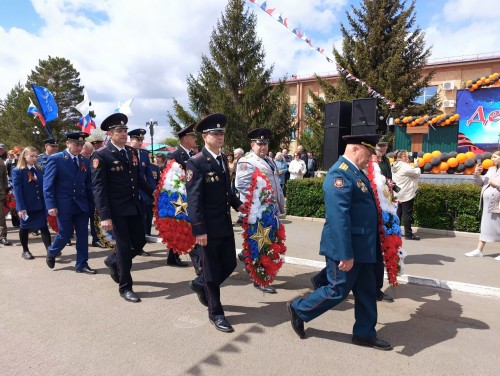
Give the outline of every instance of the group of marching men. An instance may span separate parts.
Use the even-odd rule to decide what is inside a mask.
[[[126,114],[114,113],[101,122],[101,130],[108,133],[109,142],[93,151],[88,158],[82,151],[89,135],[83,132],[66,133],[66,150],[39,156],[33,147],[27,147],[21,152],[17,166],[12,173],[13,189],[20,221],[19,234],[25,259],[33,259],[28,247],[28,234],[39,229],[47,251],[46,264],[53,269],[59,256],[74,234],[76,238],[76,273],[96,274],[88,263],[88,226],[97,212],[97,229],[112,232],[115,241],[114,249],[105,259],[111,278],[117,283],[120,295],[127,301],[136,303],[142,301],[134,291],[131,274],[132,258],[142,253],[151,219],[145,214],[153,202],[153,195],[161,170],[150,163],[148,153],[141,149],[145,129],[128,130]],[[236,174],[236,187],[240,193],[239,198],[232,188],[227,156],[222,153],[227,118],[222,114],[212,114],[178,132],[181,144],[171,155],[186,171],[186,187],[189,215],[196,244],[190,254],[197,276],[189,285],[203,305],[207,307],[209,320],[220,332],[234,332],[233,328],[227,320],[221,303],[220,286],[236,268],[236,248],[230,209],[245,212],[245,193],[250,187],[252,173],[258,168],[272,184],[274,204],[279,214],[284,212],[284,199],[279,181],[278,170],[273,160],[267,156],[271,132],[263,127],[250,131],[251,152],[239,159]],[[377,338],[375,330],[377,291],[374,269],[381,254],[377,231],[377,210],[370,184],[362,171],[374,150],[379,137],[375,135],[344,136],[347,145],[346,153],[329,171],[323,187],[327,216],[321,243],[321,253],[325,255],[327,267],[314,279],[315,292],[305,299],[296,299],[288,305],[292,327],[301,339],[305,337],[304,324],[344,300],[350,291],[354,291],[356,300],[356,323],[354,327],[353,343],[384,350],[393,348],[390,344]],[[46,215],[57,218],[58,231],[53,242],[48,230]],[[202,135],[204,146],[197,154],[192,153],[197,143],[195,130]],[[187,266],[171,250],[172,265]],[[101,246],[100,238],[93,238],[93,246]],[[273,288],[265,289],[255,286],[268,293],[275,293]],[[126,145],[130,135],[132,146]]]

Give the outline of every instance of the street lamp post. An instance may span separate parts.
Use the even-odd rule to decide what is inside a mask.
[[[36,145],[38,141],[38,136],[40,135],[40,131],[37,125],[34,125],[34,128],[32,132],[34,136],[35,142]]]
[[[146,122],[146,126],[149,126],[149,128],[151,139],[151,149],[152,159],[154,156],[153,143],[154,131],[154,127],[159,125],[158,124],[157,121],[155,121],[152,119],[151,118],[149,122]]]

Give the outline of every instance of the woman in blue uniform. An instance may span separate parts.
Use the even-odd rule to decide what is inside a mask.
[[[42,240],[47,249],[51,243],[51,236],[47,227],[46,212],[43,195],[43,174],[41,168],[37,162],[37,150],[32,147],[26,147],[21,153],[16,167],[12,171],[12,176],[13,190],[16,202],[16,210],[20,219],[19,236],[21,244],[23,248],[22,257],[28,261],[34,258],[30,252],[28,246],[28,241],[29,233],[35,230],[39,229],[41,234]]]

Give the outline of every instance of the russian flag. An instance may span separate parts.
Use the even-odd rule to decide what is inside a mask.
[[[30,97],[30,103],[28,108],[27,113],[34,116],[34,118],[36,118],[38,117],[43,126],[46,126],[46,124],[45,120],[43,116],[38,110],[36,106],[35,106]]]
[[[76,125],[77,126],[82,128],[82,132],[88,133],[89,135],[92,129],[96,129],[96,125],[94,121],[90,116],[90,114],[85,115],[87,116],[82,117]]]

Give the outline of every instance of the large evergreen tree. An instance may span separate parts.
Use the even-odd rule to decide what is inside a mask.
[[[15,146],[32,146],[36,147],[42,151],[42,141],[46,136],[45,130],[38,119],[33,119],[27,112],[30,94],[19,82],[7,95],[5,99],[0,101],[0,127],[1,141],[10,149]]]
[[[391,110],[382,100],[378,101],[379,115],[385,117],[405,114],[414,115],[435,114],[439,112],[437,95],[421,106],[413,102],[428,85],[433,75],[432,71],[427,74],[423,72],[430,54],[430,49],[425,48],[424,34],[416,24],[415,5],[414,0],[408,7],[405,0],[363,0],[359,9],[351,5],[351,12],[347,12],[348,27],[342,24],[341,29],[343,37],[343,49],[341,54],[334,46],[333,53],[338,64],[349,70],[352,75],[364,81],[375,90],[396,104],[396,108]],[[304,134],[301,141],[307,149],[319,155],[323,149],[323,137],[316,139],[315,134],[319,134],[324,123],[324,105],[329,102],[341,100],[346,101],[370,97],[366,87],[355,81],[347,79],[345,74],[341,74],[335,86],[318,78],[318,82],[326,97],[321,98],[310,92],[313,102],[313,111],[303,119],[304,125],[313,131],[314,140]],[[386,133],[385,118],[378,126],[377,133]]]
[[[246,147],[249,143],[247,133],[254,128],[265,127],[271,129],[273,133],[269,148],[275,150],[283,143],[287,141],[291,130],[292,120],[290,113],[289,98],[284,81],[281,80],[275,84],[270,83],[273,67],[267,69],[264,65],[265,54],[261,42],[256,35],[256,15],[245,8],[245,0],[229,0],[225,10],[212,33],[209,45],[209,56],[202,56],[202,62],[197,78],[190,74],[187,79],[190,108],[198,119],[215,112],[223,113],[229,118],[226,130],[226,144],[227,148]],[[176,114],[183,118],[182,110],[175,108]],[[169,114],[172,125],[175,129],[175,119]]]
[[[341,30],[343,38],[343,48],[342,55],[335,47],[333,51],[336,61],[343,67],[347,69],[355,76],[363,80],[374,89],[396,104],[396,108],[391,112],[398,115],[405,111],[410,111],[413,115],[424,114],[436,111],[436,100],[431,101],[422,106],[415,105],[413,101],[419,96],[423,88],[427,87],[432,77],[433,72],[424,75],[423,70],[431,53],[429,48],[425,48],[424,32],[416,25],[415,0],[407,8],[405,0],[364,0],[358,9],[351,5],[351,13],[346,13],[350,29],[341,24]],[[336,87],[338,97],[344,100],[350,100],[369,97],[367,88],[354,81],[344,79],[346,75],[342,75]],[[379,108],[381,115],[388,115],[390,106],[379,100]]]
[[[34,103],[38,106],[31,87],[32,84],[43,86],[51,91],[57,103],[59,111],[59,117],[55,120],[48,123],[55,138],[61,139],[62,135],[67,132],[81,130],[75,125],[82,115],[73,107],[83,100],[83,88],[80,84],[79,72],[73,66],[70,61],[64,58],[49,56],[47,60],[39,60],[39,64],[31,73],[27,78],[26,87],[30,92]]]

